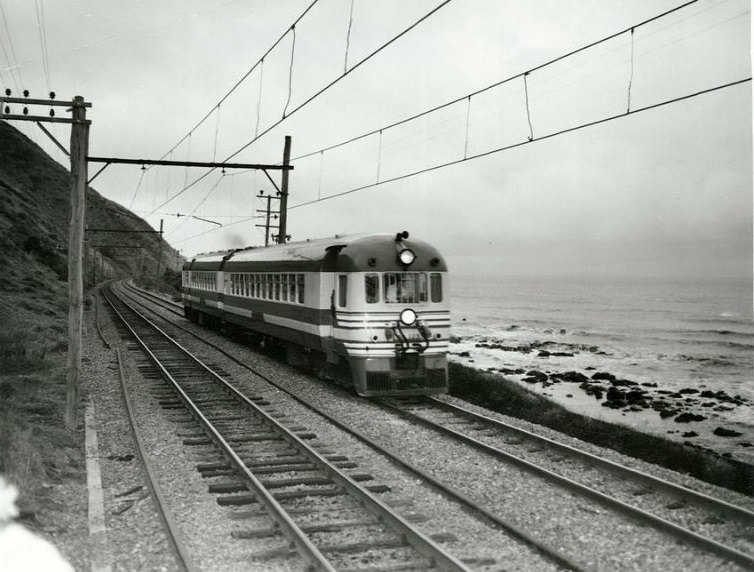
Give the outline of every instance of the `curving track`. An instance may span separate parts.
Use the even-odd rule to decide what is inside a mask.
[[[604,508],[591,510],[617,511],[641,528],[649,525],[662,535],[671,535],[702,554],[707,552],[746,569],[754,568],[754,548],[750,539],[754,524],[754,513],[647,474],[625,467],[542,437],[450,405],[440,400],[415,400],[382,400],[378,403],[386,414],[397,415],[436,434],[482,451],[484,456],[492,456],[498,463],[511,464],[577,496],[585,497]],[[569,569],[589,569],[592,565],[578,563],[583,558],[570,556],[568,550],[554,547],[558,542],[548,542],[507,516],[495,513],[462,494],[452,483],[443,482],[380,445],[379,441],[349,428],[339,415],[327,414],[317,410],[334,424],[352,433],[450,496],[484,519],[535,546],[552,560]],[[241,360],[222,349],[215,348],[249,369]],[[171,312],[176,312],[161,300],[155,302]],[[265,378],[280,389],[288,391],[274,381]],[[174,323],[178,327],[197,337],[195,333]]]
[[[429,398],[416,399],[381,399],[382,403],[406,418],[482,451],[505,463],[512,463],[531,473],[599,502],[605,506],[696,546],[707,550],[744,567],[754,569],[754,543],[750,537],[739,533],[754,530],[754,513],[745,509],[623,465],[596,456],[586,452],[437,399]]]
[[[160,397],[162,407],[187,409],[201,428],[201,433],[185,437],[184,444],[202,446],[213,445],[222,457],[221,461],[204,464],[203,470],[228,477],[211,485],[210,491],[224,495],[217,502],[230,505],[252,505],[258,508],[260,518],[269,520],[268,525],[247,531],[247,537],[285,537],[283,545],[258,555],[266,560],[289,557],[289,543],[309,566],[318,570],[347,569],[352,562],[371,562],[376,569],[465,570],[465,566],[383,503],[375,493],[383,489],[380,485],[360,484],[372,480],[372,476],[352,472],[353,464],[341,456],[320,454],[305,442],[314,437],[301,428],[287,427],[275,418],[275,413],[265,411],[268,402],[243,395],[220,375],[187,351],[124,301],[112,299],[110,303],[166,384]]]

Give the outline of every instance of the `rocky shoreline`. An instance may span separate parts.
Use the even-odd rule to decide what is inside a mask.
[[[451,359],[449,366],[450,381],[449,395],[488,410],[554,430],[583,442],[610,449],[627,456],[637,459],[754,497],[754,464],[728,455],[724,456],[711,448],[694,445],[687,440],[679,441],[668,435],[657,434],[621,423],[615,423],[571,410],[550,398],[543,396],[499,373],[483,371]]]
[[[752,402],[743,395],[732,395],[722,390],[715,391],[705,386],[666,389],[653,382],[639,382],[587,365],[580,371],[573,369],[554,371],[552,358],[569,358],[583,353],[599,356],[607,355],[597,347],[542,341],[512,345],[495,339],[479,338],[472,340],[451,336],[451,361],[485,372],[500,374],[533,392],[552,399],[570,410],[610,422],[626,424],[642,431],[664,436],[689,446],[707,450],[728,458],[734,458],[754,465],[754,426],[731,420],[736,417],[745,417],[744,410],[752,407]],[[476,360],[483,353],[502,358],[503,364],[511,353],[524,354],[541,362],[541,367],[491,367]]]

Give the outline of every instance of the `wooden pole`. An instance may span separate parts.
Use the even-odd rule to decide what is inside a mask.
[[[291,136],[285,136],[283,164],[280,198],[280,218],[278,240],[279,245],[285,243],[287,239],[287,210],[288,190],[289,170],[291,147]]]
[[[160,219],[160,225],[158,249],[157,269],[157,273],[155,281],[155,290],[159,292],[161,280],[160,272],[161,274],[161,267],[163,248],[163,243],[162,239],[163,233],[163,225],[164,219]]]
[[[65,421],[67,429],[72,430],[77,426],[80,384],[83,307],[83,247],[86,200],[87,163],[89,132],[89,124],[86,120],[86,108],[83,97],[75,96],[72,108],[73,121],[71,132],[70,156],[72,177],[71,190],[71,214],[69,230],[68,258],[69,314],[68,330],[69,334],[68,348]]]

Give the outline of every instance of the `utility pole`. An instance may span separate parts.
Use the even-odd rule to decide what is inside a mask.
[[[265,227],[265,246],[269,246],[270,236],[270,229],[275,228],[280,229],[280,226],[271,224],[270,220],[271,218],[276,219],[278,218],[279,211],[272,211],[271,202],[273,199],[282,201],[279,193],[278,196],[269,195],[265,195],[263,190],[259,190],[258,198],[262,200],[266,200],[266,207],[265,211],[266,217],[265,224],[261,225],[257,224],[256,227]],[[277,235],[271,235],[274,237]],[[278,239],[276,242],[280,242]]]
[[[157,268],[157,274],[155,278],[155,290],[159,292],[159,289],[161,281],[161,267],[163,248],[163,243],[162,239],[163,235],[163,225],[164,219],[160,219],[160,223],[158,251]]]
[[[288,187],[289,173],[291,146],[291,136],[285,136],[283,160],[283,168],[281,180],[280,201],[280,217],[279,230],[277,242],[284,245],[287,239],[287,215]]]
[[[71,216],[69,228],[68,261],[69,305],[69,318],[68,327],[69,337],[67,370],[65,423],[68,429],[75,429],[77,422],[77,410],[79,405],[83,308],[83,247],[86,206],[87,163],[89,131],[89,124],[86,120],[86,106],[83,97],[77,95],[73,101],[72,113],[73,117],[70,142],[71,182]]]

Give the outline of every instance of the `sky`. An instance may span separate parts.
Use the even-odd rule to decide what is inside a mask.
[[[80,95],[91,103],[90,156],[268,164],[281,163],[285,136],[292,137],[288,231],[294,241],[342,234],[404,231],[435,244],[447,256],[452,272],[550,276],[752,277],[752,105],[750,81],[649,109],[643,109],[751,77],[751,4],[744,0],[700,0],[651,22],[644,23],[684,3],[664,0],[450,0],[287,0],[283,1],[241,0],[0,0],[0,87],[42,98],[52,89],[60,100]],[[163,220],[166,240],[184,255],[265,243],[260,192],[275,194],[275,188],[262,171],[111,165],[91,183],[102,195],[136,212],[157,229]],[[68,160],[34,124],[17,122],[16,126],[65,166]],[[52,125],[54,136],[67,144],[69,127]],[[441,109],[395,127],[390,126],[437,107]],[[281,172],[268,172],[279,187]],[[90,164],[90,177],[102,166]]]

